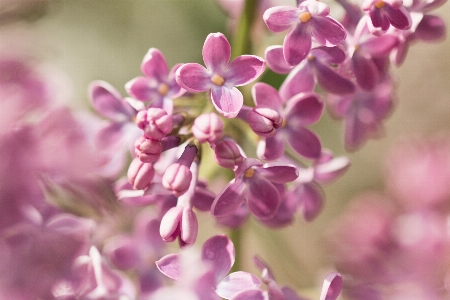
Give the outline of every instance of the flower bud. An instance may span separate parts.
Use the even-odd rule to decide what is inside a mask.
[[[161,141],[157,140],[148,139],[144,136],[143,136],[139,138],[138,138],[135,143],[135,152],[141,161],[146,163],[150,163],[154,162],[158,160],[162,151]]]
[[[174,163],[167,168],[162,178],[162,183],[165,188],[173,192],[176,197],[178,197],[185,193],[188,189],[190,185],[192,177],[192,174],[188,166],[178,163]]]
[[[253,131],[257,134],[263,137],[273,137],[276,133],[276,129],[282,125],[283,120],[279,113],[271,108],[261,107],[255,106],[250,112],[248,118],[248,122]]]
[[[127,174],[129,182],[133,185],[133,188],[138,189],[144,189],[150,185],[153,179],[155,171],[152,164],[142,162],[139,158],[135,158],[130,165]]]
[[[226,168],[233,169],[238,166],[243,162],[244,158],[241,153],[239,148],[234,141],[230,140],[224,140],[218,143],[214,149],[216,162],[221,166]]]
[[[217,114],[213,113],[203,114],[197,117],[195,120],[192,128],[192,132],[197,139],[201,143],[207,142],[213,144],[217,143],[222,138],[223,134],[223,129],[224,125],[220,118],[219,118]]]
[[[149,108],[147,112],[146,119],[147,117],[147,123],[145,123],[143,128],[145,136],[150,139],[159,140],[161,139],[171,132],[173,127],[172,116],[167,114],[165,110],[158,108]]]
[[[178,236],[180,245],[184,246],[187,244],[194,244],[198,233],[198,222],[195,214],[191,208],[187,207],[180,206],[176,206],[171,208],[164,216],[161,221],[160,230],[160,234],[163,240],[169,242],[174,241]]]

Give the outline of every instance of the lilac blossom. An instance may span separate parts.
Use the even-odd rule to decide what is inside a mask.
[[[141,65],[141,70],[145,77],[137,77],[127,83],[125,87],[128,93],[137,100],[144,101],[151,101],[150,107],[160,108],[164,109],[171,115],[173,111],[173,105],[172,100],[183,95],[186,91],[179,86],[175,79],[175,73],[182,64],[177,64],[169,71],[166,60],[161,52],[155,48],[150,48],[145,56]]]
[[[324,199],[324,192],[320,185],[320,184],[329,183],[335,180],[346,172],[350,166],[350,160],[346,157],[334,157],[330,150],[323,149],[319,159],[315,160],[311,166],[307,168],[299,168],[299,177],[296,179],[294,187],[287,193],[285,202],[292,203],[297,206],[306,221],[312,221],[319,214],[323,207]]]
[[[200,143],[208,142],[210,145],[215,146],[221,139],[223,135],[223,129],[224,125],[220,118],[214,113],[207,114],[203,114],[197,117],[194,122],[192,129],[193,134]]]
[[[263,281],[267,286],[268,290],[264,291],[259,289],[251,289],[240,293],[232,300],[306,300],[306,298],[300,296],[292,289],[286,286],[282,288],[278,285],[272,272],[266,263],[260,258],[257,255],[254,259],[256,265],[262,272]],[[326,277],[323,284],[321,294],[319,300],[336,300],[340,293],[342,288],[342,277],[339,273],[331,272]]]
[[[412,24],[411,15],[403,5],[403,1],[395,0],[390,0],[386,1],[380,0],[365,0],[362,4],[362,9],[370,16],[370,20],[367,20],[367,22],[369,29],[373,34],[380,35],[384,34],[388,30],[391,25],[396,28],[402,30],[406,30],[410,28]]]
[[[380,136],[383,132],[383,122],[392,110],[394,103],[392,92],[393,88],[390,78],[386,78],[376,86],[373,90],[369,92],[359,88],[354,94],[341,96],[329,95],[327,101],[332,114],[338,118],[344,119],[344,144],[347,150],[355,150],[362,146],[368,139]]]
[[[270,8],[265,12],[263,17],[266,24],[269,29],[274,32],[281,32],[289,29],[284,41],[283,48],[283,53],[285,58],[289,65],[294,66],[299,64],[302,60],[306,58],[311,48],[312,42],[311,35],[320,45],[329,46],[334,46],[342,42],[346,37],[346,32],[342,25],[334,19],[328,15],[330,10],[326,4],[313,0],[308,0],[300,3],[298,7],[280,6]]]
[[[240,86],[245,85],[253,81],[263,73],[265,66],[265,62],[262,58],[251,55],[243,55],[236,58],[230,63],[229,62],[231,55],[231,48],[229,43],[225,36],[221,33],[212,33],[207,36],[202,52],[203,58],[206,68],[196,63],[189,63],[182,66],[177,70],[176,77],[178,83],[185,89],[191,92],[203,92],[211,89],[211,97],[213,104],[220,114],[227,118],[234,118],[240,110],[243,104],[243,98],[242,93],[234,86]]]
[[[253,109],[247,108],[241,112],[240,117],[245,120],[249,120],[250,116],[250,112],[259,109],[269,109],[280,116],[278,121],[274,124],[272,135],[261,140],[258,146],[258,156],[264,159],[273,160],[282,156],[285,148],[285,140],[298,153],[308,158],[316,158],[320,156],[321,144],[319,138],[311,130],[306,127],[317,122],[322,114],[324,105],[319,95],[312,92],[303,92],[297,93],[298,89],[303,90],[307,88],[298,83],[294,80],[288,78],[283,85],[279,92],[274,88],[264,83],[258,83],[253,86],[252,93],[256,105]]]
[[[88,95],[92,106],[97,113],[108,119],[109,122],[96,134],[96,142],[99,148],[108,148],[117,149],[117,147],[128,150],[135,139],[139,136],[139,132],[134,123],[134,119],[138,111],[130,104],[130,100],[123,98],[115,88],[107,82],[98,80],[91,83],[88,89]]]
[[[224,235],[217,235],[210,238],[203,244],[201,252],[201,262],[197,264],[196,268],[210,270],[206,275],[210,278],[209,282],[209,286],[201,286],[203,294],[209,290],[215,291],[216,294],[222,298],[229,299],[234,299],[241,292],[246,290],[258,288],[261,285],[259,279],[250,273],[239,271],[228,274],[235,261],[235,250],[232,241]],[[183,262],[183,255],[170,254],[157,261],[156,263],[160,271],[168,277],[178,281],[187,281],[186,275],[196,272],[193,270],[188,273],[188,270],[184,269]],[[216,297],[210,295],[211,298],[204,298],[200,297],[200,299],[216,299]]]
[[[281,46],[271,46],[266,49],[266,58],[268,66],[276,73],[292,73],[288,76],[296,82],[304,84],[308,86],[313,84],[313,82],[318,82],[323,89],[328,92],[338,94],[343,94],[352,93],[355,89],[354,84],[348,79],[342,76],[332,67],[342,63],[346,60],[346,55],[343,50],[337,47],[328,47],[322,46],[313,48],[309,53],[307,59],[302,61],[295,69],[286,62],[282,53],[283,49]]]
[[[363,17],[357,27],[349,50],[351,59],[351,65],[353,73],[359,86],[364,89],[369,91],[375,88],[387,75],[383,73],[383,70],[380,70],[378,65],[376,59],[383,59],[388,58],[391,52],[398,45],[398,38],[396,35],[386,34],[380,37],[375,37],[368,32],[368,28],[366,24],[365,17]]]
[[[271,163],[263,165],[259,160],[247,158],[235,171],[235,177],[222,191],[216,198],[211,208],[211,212],[214,216],[219,217],[229,215],[234,212],[245,202],[251,213],[260,219],[269,219],[275,215],[281,203],[281,199],[278,191],[273,183],[278,183],[283,184],[295,180],[298,176],[298,172],[296,167],[288,164],[278,163]]]

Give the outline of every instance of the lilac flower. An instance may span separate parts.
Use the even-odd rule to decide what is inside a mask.
[[[380,37],[375,37],[368,32],[368,28],[365,19],[368,17],[363,17],[357,27],[353,38],[352,45],[349,50],[351,59],[351,66],[357,82],[361,88],[369,91],[375,88],[386,75],[378,67],[376,59],[384,59],[388,58],[391,52],[398,45],[398,38],[396,35],[386,34]]]
[[[294,203],[302,213],[305,220],[308,221],[312,221],[319,213],[322,209],[324,200],[324,193],[320,185],[320,184],[332,182],[345,173],[350,166],[350,160],[346,157],[339,157],[335,158],[329,150],[323,149],[320,158],[315,161],[309,168],[299,168],[299,177],[295,182],[295,186],[291,191],[287,193],[285,202]]]
[[[297,7],[279,6],[270,8],[265,12],[263,17],[266,24],[271,31],[276,32],[281,32],[290,29],[285,38],[283,46],[283,53],[285,58],[289,65],[294,66],[299,64],[302,60],[306,58],[311,48],[312,42],[311,35],[320,45],[329,46],[334,46],[346,39],[346,31],[336,20],[329,16],[329,7],[324,3],[313,0],[308,0],[300,3]]]
[[[249,273],[240,271],[228,274],[235,260],[235,253],[234,246],[231,240],[224,235],[216,235],[207,240],[202,246],[201,255],[201,263],[197,265],[195,269],[211,269],[209,276],[213,278],[209,282],[209,286],[206,285],[200,286],[204,293],[211,289],[219,296],[226,299],[232,299],[241,292],[246,290],[258,288],[261,282],[253,275]],[[156,263],[160,271],[168,277],[178,281],[188,281],[186,277],[190,273],[195,273],[194,269],[189,271],[183,268],[182,256],[176,254],[172,254],[164,257],[158,261]],[[203,299],[215,299],[215,297],[210,295],[211,298],[200,298]]]
[[[385,78],[382,82],[377,85],[372,91],[368,92],[360,88],[353,94],[342,96],[336,96],[330,95],[327,99],[331,112],[338,118],[343,118],[345,123],[344,136],[344,141],[346,149],[351,150],[355,150],[363,145],[369,138],[376,138],[383,133],[383,122],[387,117],[393,108],[392,82],[389,78]]]
[[[320,156],[321,144],[319,138],[310,130],[306,127],[317,122],[322,114],[324,106],[323,102],[317,94],[310,92],[303,92],[297,93],[297,91],[306,89],[309,85],[305,87],[301,84],[296,84],[295,78],[288,78],[281,88],[279,94],[276,89],[264,83],[258,83],[253,86],[252,93],[256,105],[252,110],[260,108],[268,108],[278,113],[283,120],[282,125],[275,126],[276,132],[271,136],[261,140],[258,146],[258,156],[264,159],[271,160],[277,159],[283,155],[285,147],[285,140],[298,153],[308,158],[316,158]],[[249,114],[250,110],[246,108],[240,115],[243,120],[249,120]]]
[[[137,77],[130,81],[124,87],[131,96],[141,101],[152,101],[151,107],[160,108],[166,110],[168,114],[172,114],[173,108],[172,99],[179,97],[185,93],[186,91],[179,86],[175,79],[175,73],[182,64],[177,64],[169,71],[166,60],[161,52],[155,48],[150,48],[145,56],[141,65],[141,70],[145,77]]]
[[[107,118],[110,121],[97,133],[96,140],[97,145],[101,148],[118,147],[122,147],[122,149],[128,149],[139,135],[139,131],[134,123],[134,118],[136,117],[137,111],[127,100],[123,98],[117,90],[111,85],[104,81],[94,81],[89,85],[88,94],[91,104],[95,111],[102,116]]]
[[[62,281],[54,287],[52,293],[55,299],[72,299],[76,298],[87,299],[107,299],[125,297],[133,300],[136,296],[136,291],[131,281],[126,277],[108,267],[96,247],[92,246],[89,251],[89,255],[83,255],[78,257],[73,266],[71,279]]]
[[[245,202],[250,211],[259,219],[268,219],[274,216],[280,206],[281,200],[278,190],[272,183],[285,183],[295,180],[298,176],[298,172],[295,166],[279,163],[272,163],[263,165],[261,162],[255,159],[245,159],[243,163],[235,170],[235,177],[222,191],[216,198],[211,208],[211,212],[214,216],[219,217],[229,215],[234,212]]]
[[[300,296],[292,289],[286,286],[281,288],[277,283],[273,274],[269,267],[263,260],[256,256],[254,259],[256,265],[262,272],[263,281],[267,286],[268,290],[264,291],[259,289],[253,289],[241,292],[232,299],[234,300],[306,300],[306,298]],[[327,275],[324,281],[320,297],[319,300],[336,300],[340,293],[342,288],[342,277],[339,273],[333,272]]]
[[[38,211],[30,206],[21,208],[27,213],[29,218],[0,232],[2,243],[0,243],[0,297],[15,295],[13,299],[29,299],[34,297],[51,298],[51,291],[54,284],[59,281],[69,279],[72,265],[77,257],[88,247],[88,237],[92,232],[93,224],[90,220],[78,218],[72,215],[58,213],[46,220]]]
[[[235,86],[240,86],[245,85],[255,80],[264,70],[265,66],[265,62],[262,58],[251,55],[243,55],[236,58],[229,64],[231,53],[230,43],[222,33],[211,33],[207,37],[202,50],[203,58],[206,68],[196,63],[189,63],[182,66],[177,70],[176,77],[177,81],[182,87],[191,92],[203,92],[211,89],[211,97],[213,104],[220,114],[227,118],[232,118],[236,116],[240,110],[243,104],[243,97],[241,93]]]
[[[322,46],[311,49],[307,59],[301,62],[295,69],[286,62],[282,53],[284,49],[280,46],[271,46],[266,49],[266,58],[268,66],[275,72],[280,73],[292,73],[288,76],[298,84],[302,83],[306,86],[312,85],[314,81],[318,82],[325,91],[337,94],[343,94],[352,93],[355,89],[354,84],[348,79],[342,76],[330,66],[338,65],[344,62],[346,58],[344,51],[337,47],[328,47]]]
[[[367,23],[370,31],[374,34],[379,35],[384,34],[388,30],[391,25],[396,28],[402,30],[406,30],[410,28],[412,24],[411,19],[411,15],[403,5],[403,1],[399,0],[390,0],[386,1],[380,0],[365,0],[362,4],[362,9],[367,12],[370,17],[370,22],[368,19]]]

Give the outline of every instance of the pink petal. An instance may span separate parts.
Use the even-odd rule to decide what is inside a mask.
[[[283,45],[283,53],[286,60],[289,65],[294,66],[298,65],[299,63],[307,57],[311,49],[312,42],[311,37],[311,31],[310,27],[306,24],[298,23],[293,29],[289,31],[285,38]]]
[[[156,88],[150,86],[150,80],[144,77],[137,77],[126,83],[125,88],[128,94],[132,97],[138,100],[143,101],[148,101],[153,99],[153,98],[158,96],[158,92],[157,92]]]
[[[243,96],[241,92],[235,87],[229,88],[225,86],[214,86],[211,90],[211,96],[213,104],[220,114],[226,118],[233,118],[237,116],[242,107],[243,103]]]
[[[302,126],[306,126],[311,125],[315,123],[319,120],[322,115],[324,108],[324,103],[321,99],[319,95],[314,93],[302,93],[292,98],[286,107],[286,111],[289,113],[285,116],[287,124],[285,125],[290,128],[296,128]]]
[[[265,53],[266,61],[269,68],[276,73],[282,74],[286,74],[290,72],[291,71],[293,67],[289,65],[286,61],[284,57],[283,51],[283,47],[281,46],[270,46],[266,49]]]
[[[249,55],[243,55],[234,59],[226,69],[223,74],[227,85],[238,86],[245,85],[253,81],[262,74],[265,68],[265,60],[257,56]]]
[[[310,222],[314,220],[322,210],[324,202],[324,196],[322,191],[316,184],[310,183],[303,185],[301,193],[298,195],[299,199],[299,206],[303,212],[303,216],[306,221]]]
[[[361,88],[371,91],[379,81],[379,73],[377,68],[374,62],[369,58],[360,54],[356,51],[353,56],[351,62],[352,60],[352,68],[354,72],[357,81]]]
[[[289,135],[287,139],[291,147],[299,154],[307,158],[311,159],[315,159],[319,157],[321,152],[321,144],[319,139],[315,133],[304,127],[300,127],[295,129],[296,130],[290,129],[288,132]]]
[[[445,23],[440,17],[432,15],[424,15],[423,18],[417,27],[414,35],[418,38],[425,41],[434,41],[444,39],[446,35],[446,28]]]
[[[316,72],[317,80],[322,87],[323,87],[325,91],[336,94],[349,94],[355,92],[355,86],[350,80],[343,77],[334,71],[333,69],[317,60],[315,60],[311,63],[316,67]]]
[[[294,68],[285,80],[281,86],[279,90],[279,94],[282,100],[285,102],[300,93],[309,92],[313,91],[315,86],[315,82],[311,66],[310,66],[306,60]]]
[[[180,86],[188,91],[193,92],[203,92],[211,88],[213,85],[211,78],[207,71],[202,65],[194,63],[189,63],[183,65],[177,69],[176,74],[176,81]]]
[[[166,276],[170,278],[178,281],[180,279],[181,275],[181,266],[179,261],[180,259],[178,254],[170,254],[165,256],[159,260],[155,262],[158,269]]]
[[[255,176],[248,181],[249,187],[249,192],[247,196],[247,205],[249,209],[252,213],[256,217],[262,220],[272,218],[276,213],[281,203],[280,195],[277,190],[270,181],[260,176]]]
[[[158,82],[164,82],[168,75],[169,70],[168,69],[167,63],[162,53],[158,49],[154,48],[150,48],[145,56],[141,65],[141,72],[149,78],[154,79]]]
[[[374,57],[387,57],[394,47],[397,46],[398,41],[398,37],[388,34],[382,35],[384,36],[370,38],[366,41],[360,44],[360,48]]]
[[[179,224],[181,220],[183,211],[183,207],[173,207],[167,211],[163,217],[161,221],[160,228],[160,234],[163,240],[168,241],[172,241],[177,237],[174,234],[179,226]]]
[[[197,186],[193,197],[192,200],[194,207],[201,211],[210,211],[211,207],[212,204],[216,196],[215,194],[211,192],[204,188]]]
[[[265,138],[266,139],[261,139],[257,147],[257,154],[261,159],[268,160],[274,160],[279,158],[284,154],[285,148],[285,144],[284,139],[281,134],[278,134],[273,137]]]
[[[100,114],[114,121],[119,122],[123,122],[131,119],[134,115],[134,111],[129,104],[125,102],[120,94],[113,86],[106,82],[102,81],[94,81],[89,85],[88,92],[91,103],[94,109]]]
[[[207,36],[204,44],[202,52],[204,62],[208,70],[212,71],[214,73],[218,72],[221,73],[228,64],[231,56],[231,48],[229,43],[225,36],[221,33],[212,33]]]
[[[341,64],[346,59],[346,55],[345,53],[341,48],[337,47],[333,47],[319,46],[320,47],[313,48],[311,51],[311,55],[323,62],[325,62],[329,64]]]
[[[182,88],[179,85],[176,81],[176,71],[184,64],[177,64],[172,67],[172,68],[169,73],[169,75],[167,79],[167,83],[169,86],[169,91],[166,96],[171,98],[174,99],[180,97],[187,91]]]
[[[217,285],[216,292],[220,297],[227,299],[231,299],[236,296],[240,293],[247,290],[251,290],[259,288],[261,284],[260,280],[255,276],[249,273],[240,271],[236,272],[230,274],[226,277]]]
[[[232,242],[227,236],[223,235],[217,235],[210,238],[203,244],[202,249],[202,261],[207,261],[212,267],[215,273],[216,282],[217,282],[224,278],[228,273],[233,265],[235,261],[235,251],[234,246]]]
[[[292,27],[299,22],[298,16],[301,11],[297,8],[289,6],[276,6],[266,10],[263,16],[264,21],[269,29],[273,32],[281,32],[286,30]]]
[[[271,108],[277,111],[281,108],[282,104],[282,100],[280,98],[276,89],[265,83],[259,82],[252,86],[252,94],[255,104],[255,105],[263,107]]]
[[[219,217],[230,215],[238,209],[244,201],[244,194],[246,187],[245,183],[239,180],[227,185],[223,190],[216,198],[213,203],[211,207],[211,212],[214,216]]]
[[[266,163],[263,168],[258,168],[258,173],[265,178],[272,182],[281,184],[293,181],[297,178],[299,174],[297,168],[293,165],[287,165],[286,163],[274,162]]]
[[[350,160],[346,157],[337,157],[339,158],[334,158],[326,162],[316,165],[314,169],[314,178],[319,182],[330,182],[334,180],[340,176],[347,171],[350,166]]]
[[[266,292],[263,291],[258,289],[251,289],[253,290],[248,290],[240,293],[234,296],[233,299],[234,300],[269,300],[269,298]]]
[[[341,24],[331,17],[327,16],[328,17],[315,17],[310,20],[310,22],[314,22],[310,25],[312,29],[311,34],[318,43],[325,46],[334,46],[340,43],[345,40],[346,36],[347,36],[346,31]]]
[[[386,13],[388,18],[391,25],[396,28],[402,30],[406,30],[410,28],[411,28],[412,22],[411,16],[410,14],[405,7],[402,6],[397,9],[389,5],[385,5],[385,7],[383,8]]]
[[[342,281],[342,276],[338,273],[333,272],[327,275],[324,281],[320,298],[320,300],[333,300],[337,299],[341,291],[342,287],[343,279]]]

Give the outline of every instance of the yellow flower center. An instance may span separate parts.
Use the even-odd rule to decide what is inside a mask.
[[[244,177],[247,178],[251,178],[254,176],[255,170],[253,168],[249,168],[251,169],[246,170],[244,174]]]
[[[307,61],[311,61],[315,60],[315,56],[313,55],[310,55],[310,57],[309,55],[307,59],[309,60]]]
[[[311,13],[309,12],[302,12],[299,16],[300,21],[303,23],[305,23],[309,21],[312,17]]]
[[[217,74],[213,74],[215,75],[211,78],[211,81],[215,84],[219,86],[222,86],[224,84],[225,80],[223,77]]]
[[[379,2],[375,3],[375,7],[379,9],[384,7],[385,6],[385,2],[381,1],[377,1]]]
[[[167,84],[163,83],[161,84],[160,84],[158,88],[158,93],[163,96],[164,96],[168,93],[169,89],[169,86]]]

